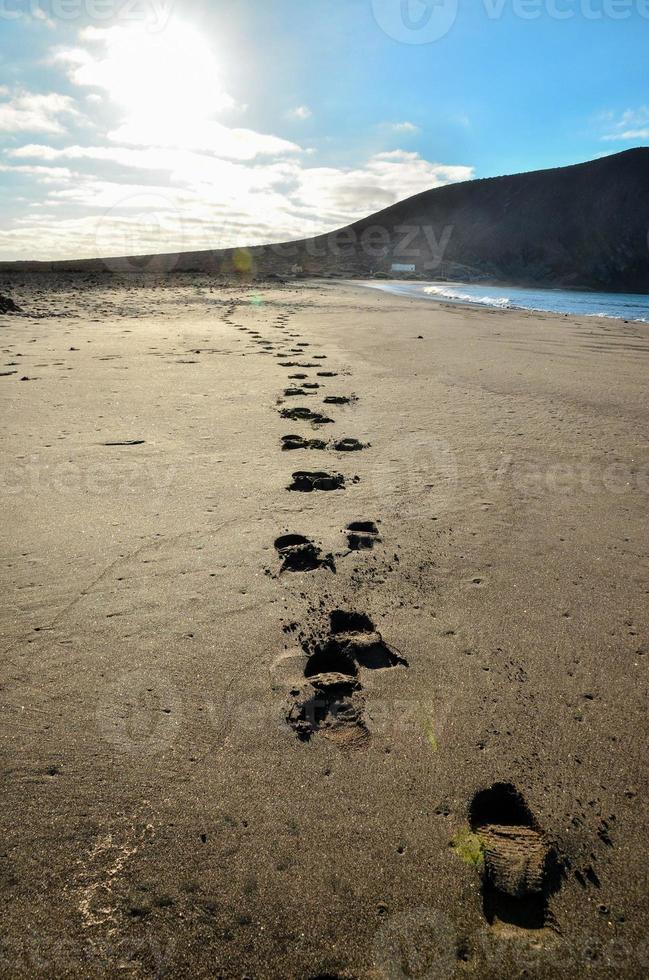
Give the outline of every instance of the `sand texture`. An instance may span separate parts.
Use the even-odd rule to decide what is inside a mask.
[[[71,274],[15,277],[0,284],[24,312],[0,314],[3,476],[0,976],[12,977],[397,978],[646,977],[649,967],[646,855],[649,429],[646,422],[649,327],[612,321],[463,308],[404,298],[344,283],[215,284],[206,276],[85,278]]]

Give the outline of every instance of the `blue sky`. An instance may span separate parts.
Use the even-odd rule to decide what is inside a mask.
[[[42,259],[215,247],[290,238],[333,229],[424,189],[453,181],[574,163],[649,142],[649,97],[646,68],[649,0],[263,0],[0,0],[0,258]]]

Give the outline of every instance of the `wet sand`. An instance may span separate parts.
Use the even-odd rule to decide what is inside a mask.
[[[117,279],[109,285],[15,280],[13,295],[26,314],[0,316],[3,448],[2,780],[0,973],[4,976],[160,976],[284,978],[505,977],[646,976],[649,964],[646,864],[649,448],[646,389],[649,337],[646,325],[437,305],[339,283],[212,286],[206,277],[183,276],[155,288]],[[475,795],[495,784],[515,786],[559,871],[544,893],[542,922],[525,903],[493,904],[472,846],[480,823]]]

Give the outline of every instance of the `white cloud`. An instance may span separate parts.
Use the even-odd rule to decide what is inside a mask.
[[[644,140],[649,139],[649,128],[645,129],[627,130],[612,134],[608,134],[602,137],[602,140],[607,141],[617,141]]]
[[[330,226],[343,225],[422,191],[457,181],[472,179],[474,173],[472,168],[464,166],[451,167],[426,161],[416,153],[398,150],[374,155],[362,168],[350,170],[327,168],[300,169],[295,195],[300,202],[327,217]]]
[[[313,111],[306,105],[302,105],[291,109],[287,113],[288,118],[298,121],[305,121],[313,117]]]
[[[420,128],[411,122],[407,121],[392,123],[385,123],[384,126],[396,133],[410,135],[417,134],[421,132]]]
[[[609,131],[600,137],[602,141],[614,142],[618,141],[623,142],[635,140],[644,140],[649,139],[649,106],[642,106],[634,109],[628,109],[619,114],[611,112],[603,113],[600,117],[600,121]]]
[[[154,146],[209,151],[225,158],[244,160],[250,160],[260,155],[273,156],[289,153],[298,153],[302,150],[297,144],[271,135],[261,134],[247,129],[227,127],[215,121],[197,121],[190,118],[178,121],[172,130],[161,129],[157,120],[132,118],[107,135],[115,143],[125,143],[137,146]]]
[[[260,190],[286,179],[286,174],[292,172],[287,164],[251,165],[247,162],[225,160],[210,155],[183,150],[151,147],[146,149],[127,147],[70,146],[58,149],[43,145],[32,144],[9,151],[8,156],[17,160],[39,160],[51,163],[58,161],[76,161],[77,168],[80,161],[89,161],[112,166],[122,171],[127,170],[149,174],[152,183],[162,179],[171,185],[191,188],[200,185],[212,188],[212,197],[216,191],[223,201],[236,201],[238,195],[248,190]],[[109,170],[105,166],[101,169],[108,176]],[[86,203],[92,204],[91,196]]]
[[[19,173],[38,178],[45,183],[65,183],[75,175],[68,168],[62,167],[51,167],[36,165],[9,165],[0,163],[0,171],[5,172]]]
[[[61,117],[79,116],[74,103],[69,97],[53,93],[46,95],[37,94],[21,91],[11,95],[5,86],[0,91],[0,97],[7,100],[0,103],[0,132],[10,133],[25,132],[42,132],[58,134],[65,132]]]

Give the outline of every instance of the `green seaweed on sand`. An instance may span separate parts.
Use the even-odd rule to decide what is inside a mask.
[[[455,834],[450,843],[450,845],[461,860],[465,863],[476,868],[481,868],[484,864],[484,846],[480,837],[467,828],[463,828]]]
[[[434,721],[431,717],[424,716],[423,721],[423,727],[425,736],[431,747],[434,752],[438,752],[439,744],[435,729]]]

